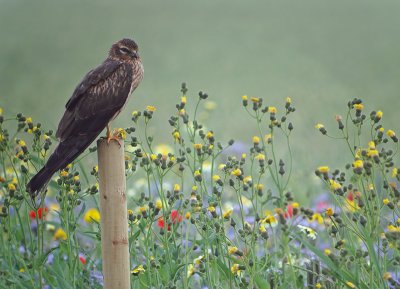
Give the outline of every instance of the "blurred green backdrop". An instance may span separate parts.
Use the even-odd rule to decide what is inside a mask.
[[[294,120],[295,129],[293,135],[296,168],[309,173],[320,164],[336,165],[344,157],[341,151],[346,146],[335,146],[314,128],[316,122],[323,122],[330,131],[336,130],[335,114],[345,114],[347,100],[358,96],[366,101],[366,110],[383,109],[385,126],[395,129],[399,129],[398,114],[400,91],[400,16],[400,1],[335,0],[265,1],[182,1],[171,0],[137,1],[56,1],[52,0],[26,1],[0,1],[0,106],[13,113],[21,111],[52,128],[56,128],[66,102],[75,87],[87,71],[103,61],[111,44],[123,37],[132,37],[138,42],[145,69],[145,78],[114,126],[129,126],[130,111],[152,105],[157,107],[153,128],[156,142],[172,142],[167,118],[175,111],[175,104],[179,99],[181,82],[186,81],[189,87],[188,102],[201,90],[208,92],[211,100],[217,102],[217,108],[210,113],[206,122],[216,133],[217,138],[227,141],[232,137],[250,143],[256,128],[241,107],[241,95],[264,97],[266,104],[282,107],[286,96],[290,95],[297,110]]]

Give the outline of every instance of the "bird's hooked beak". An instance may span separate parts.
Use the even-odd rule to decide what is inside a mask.
[[[132,58],[137,59],[139,58],[139,56],[138,52],[132,51],[131,54]]]

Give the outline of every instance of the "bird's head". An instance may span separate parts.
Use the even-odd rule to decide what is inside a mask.
[[[109,57],[119,60],[126,61],[135,61],[140,60],[140,58],[138,52],[138,47],[135,41],[125,38],[113,44],[109,51]]]

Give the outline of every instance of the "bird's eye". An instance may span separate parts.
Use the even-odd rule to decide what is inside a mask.
[[[129,49],[125,48],[127,47],[122,47],[121,49],[120,47],[120,52],[125,54],[129,53]]]

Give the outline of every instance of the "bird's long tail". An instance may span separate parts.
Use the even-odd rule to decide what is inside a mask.
[[[34,199],[38,194],[47,184],[50,180],[53,174],[59,170],[63,168],[70,163],[76,158],[91,144],[98,134],[94,134],[92,135],[88,135],[72,137],[62,141],[58,145],[53,153],[49,158],[46,164],[29,182],[26,187],[27,191]]]

